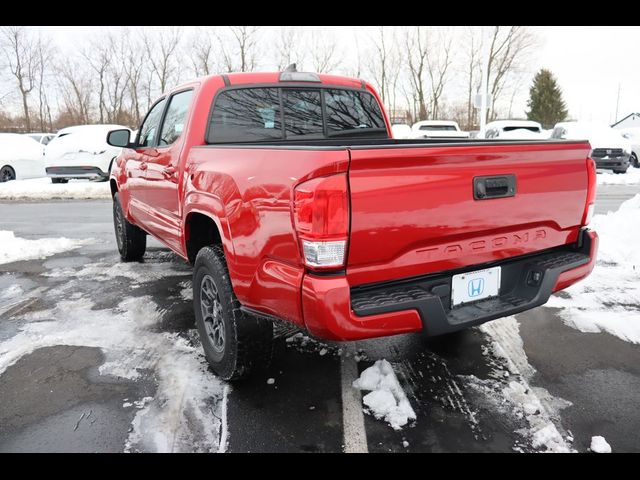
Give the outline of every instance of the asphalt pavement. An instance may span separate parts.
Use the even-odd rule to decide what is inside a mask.
[[[0,203],[0,229],[28,239],[62,237],[93,240],[90,244],[43,259],[0,265],[0,355],[25,348],[25,352],[4,368],[0,361],[0,451],[147,451],[159,446],[134,436],[137,431],[178,422],[167,450],[198,451],[209,442],[219,442],[218,451],[245,452],[478,452],[545,451],[552,446],[586,452],[592,435],[603,435],[616,451],[640,452],[640,417],[636,408],[640,392],[640,347],[604,333],[582,333],[564,324],[554,308],[541,307],[517,316],[517,321],[500,321],[445,337],[424,339],[419,335],[406,335],[351,344],[323,343],[281,328],[272,363],[247,381],[205,392],[200,398],[210,409],[212,416],[193,410],[185,399],[175,399],[186,387],[175,382],[187,374],[180,370],[168,384],[163,347],[179,343],[182,352],[197,351],[189,292],[191,267],[151,238],[146,259],[137,270],[110,271],[118,262],[109,201],[54,201],[50,202]],[[356,375],[379,359],[390,361],[418,418],[398,432],[369,414],[359,415],[359,396],[345,390]],[[122,333],[128,324],[118,323],[127,299],[138,300],[137,309],[153,303],[158,322],[137,340],[127,337],[102,345],[100,336],[91,336],[94,328],[110,336],[107,312],[113,315],[113,329]],[[595,213],[615,211],[622,201],[640,192],[639,186],[600,186]],[[139,414],[151,399],[163,399],[148,414],[146,427]],[[112,367],[116,359],[122,365],[138,367],[135,376]],[[19,288],[19,297],[2,294]],[[66,333],[75,331],[83,333],[76,340]],[[76,318],[81,305],[86,318]],[[545,439],[533,434],[537,431],[547,432]],[[204,430],[216,432],[213,441]],[[513,391],[526,400],[519,403]]]

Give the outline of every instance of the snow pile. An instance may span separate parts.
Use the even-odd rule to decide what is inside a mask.
[[[53,184],[49,178],[40,178],[36,179],[9,181],[11,182],[0,183],[0,200],[38,200],[61,199],[110,199],[111,197],[109,182],[96,182],[85,180],[71,180],[66,184]]]
[[[612,451],[611,446],[607,442],[604,437],[600,436],[593,436],[591,440],[590,450],[595,453],[611,453]]]
[[[359,379],[353,381],[353,387],[360,390],[371,391],[362,398],[364,403],[368,408],[367,413],[371,413],[378,419],[384,418],[395,430],[399,430],[411,420],[415,420],[416,416],[389,362],[383,359],[378,361],[372,366],[363,371]]]
[[[511,375],[503,375],[504,371],[494,372],[492,379],[481,380],[473,376],[464,377],[469,387],[484,396],[491,406],[518,421],[524,422],[525,428],[518,430],[519,434],[528,439],[534,449],[548,452],[563,453],[573,451],[569,443],[573,439],[562,430],[559,411],[572,403],[551,396],[547,390],[537,387],[533,387],[530,383],[536,371],[528,361],[519,332],[519,326],[515,317],[508,317],[481,325],[480,329],[490,337],[492,353],[503,360]]]
[[[32,240],[16,237],[12,231],[6,231],[0,230],[0,264],[12,263],[12,262],[37,259],[42,259],[55,254],[66,251],[75,249],[94,241],[92,240],[82,240],[63,238],[47,238]]]
[[[601,170],[597,175],[597,185],[640,185],[640,169],[636,168],[630,167],[625,174],[616,174],[609,170]]]
[[[100,374],[135,379],[152,371],[157,382],[157,389],[153,398],[146,398],[140,404],[128,401],[138,407],[126,445],[126,451],[183,452],[211,452],[224,451],[227,445],[226,408],[227,387],[210,372],[194,333],[192,337],[186,338],[178,334],[160,331],[163,313],[150,297],[130,298],[122,302],[114,309],[97,309],[92,301],[78,293],[75,298],[61,301],[52,309],[28,314],[22,317],[24,324],[15,336],[0,342],[0,374],[22,357],[42,347],[61,345],[76,345],[102,348],[107,361],[99,368]],[[60,291],[49,291],[50,296],[60,297]]]
[[[590,333],[607,332],[629,342],[640,344],[640,311],[637,306],[640,296],[640,249],[636,247],[640,244],[640,194],[622,204],[618,212],[611,212],[606,215],[596,215],[590,225],[600,236],[597,266],[588,278],[569,288],[562,293],[551,297],[548,306],[561,308],[560,314],[566,324],[581,331]]]

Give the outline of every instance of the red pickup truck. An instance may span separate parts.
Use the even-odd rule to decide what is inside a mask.
[[[129,130],[110,131],[107,142],[123,149],[110,174],[117,244],[123,261],[139,261],[145,253],[147,235],[152,235],[194,265],[193,286],[196,323],[208,361],[222,378],[233,379],[244,376],[270,352],[274,319],[287,321],[321,339],[345,341],[416,332],[438,336],[545,304],[551,294],[587,276],[594,267],[598,236],[587,228],[595,201],[595,168],[587,141],[393,140],[389,122],[375,89],[363,80],[285,70],[281,73],[249,73],[208,76],[185,84],[162,96],[150,109],[133,144],[129,144]]]

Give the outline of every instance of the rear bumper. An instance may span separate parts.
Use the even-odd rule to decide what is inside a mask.
[[[595,265],[598,240],[597,233],[584,229],[576,244],[547,251],[538,254],[514,258],[489,265],[474,266],[464,270],[473,271],[490,266],[502,266],[500,296],[451,309],[451,277],[463,271],[447,272],[419,278],[351,288],[345,276],[317,276],[308,274],[303,278],[302,302],[305,325],[312,334],[318,337],[333,340],[355,340],[422,331],[430,337],[460,330],[492,320],[524,311],[545,304],[553,292],[566,288],[589,275]],[[534,281],[534,272],[539,273],[539,281]]]
[[[630,164],[630,156],[628,155],[617,157],[593,157],[594,160],[598,169],[605,169],[620,170],[628,168]]]
[[[48,167],[45,169],[47,176],[54,178],[92,178],[101,177],[105,178],[109,175],[97,166],[62,166],[60,167]]]

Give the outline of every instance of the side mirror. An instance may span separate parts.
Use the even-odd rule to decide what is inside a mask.
[[[121,129],[119,130],[114,130],[109,132],[107,136],[107,143],[112,146],[126,148],[133,146],[130,142],[130,131],[126,129]]]

